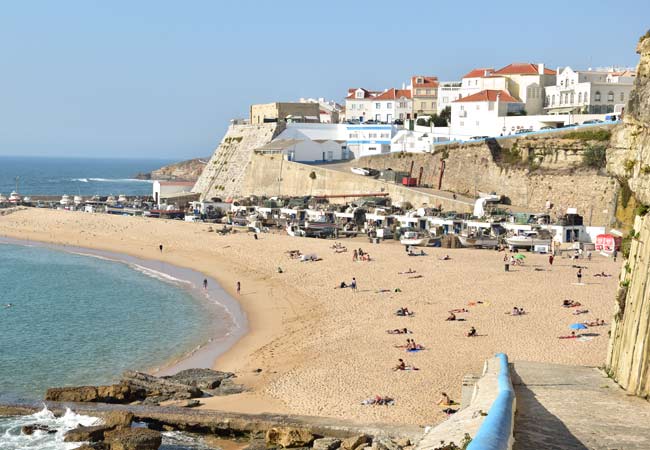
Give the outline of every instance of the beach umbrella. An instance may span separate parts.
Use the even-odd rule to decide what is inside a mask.
[[[581,330],[587,329],[588,328],[585,324],[581,323],[574,323],[569,326],[570,329]]]
[[[526,257],[525,255],[521,254],[517,253],[519,254],[514,255],[514,258],[517,259],[525,259]]]

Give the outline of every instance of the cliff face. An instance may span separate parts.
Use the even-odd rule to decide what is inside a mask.
[[[650,275],[650,215],[635,218],[630,253],[620,276],[621,284],[617,295],[611,333],[607,364],[607,370],[610,376],[626,390],[634,395],[650,397],[650,292],[647,288]],[[650,205],[650,36],[646,36],[637,46],[637,51],[641,56],[637,71],[637,76],[623,124],[615,131],[609,151],[607,169],[617,177],[625,189],[626,184],[629,188],[629,192],[641,203]]]
[[[572,135],[563,132],[547,136],[522,137],[500,140],[496,147],[491,147],[484,143],[439,145],[433,153],[397,153],[360,158],[359,166],[380,169],[391,168],[395,170],[409,172],[412,164],[412,177],[421,178],[422,184],[437,188],[442,173],[441,189],[475,197],[478,192],[496,192],[507,197],[512,205],[528,208],[532,211],[543,211],[548,199],[555,205],[554,213],[562,214],[569,207],[576,207],[587,223],[597,226],[609,225],[613,218],[618,187],[614,178],[604,172],[605,149],[608,144],[609,130],[605,127],[594,129],[585,134],[579,132]]]

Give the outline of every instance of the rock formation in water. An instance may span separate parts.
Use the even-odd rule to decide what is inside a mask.
[[[640,56],[634,88],[621,125],[614,131],[607,157],[607,168],[621,183],[622,195],[633,198],[637,205],[633,228],[628,237],[629,251],[626,246],[623,251],[627,259],[620,276],[620,286],[617,295],[606,368],[608,373],[622,388],[634,395],[650,397],[650,292],[647,288],[650,275],[650,216],[645,214],[650,203],[650,31],[639,42],[637,49]]]
[[[179,181],[195,181],[199,178],[207,163],[208,158],[196,158],[171,164],[155,170],[149,173],[140,173],[135,176],[136,179],[150,180]]]

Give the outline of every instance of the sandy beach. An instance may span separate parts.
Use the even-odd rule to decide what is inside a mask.
[[[578,285],[573,261],[558,257],[550,267],[547,256],[526,253],[525,264],[504,272],[503,253],[488,250],[452,249],[426,249],[427,256],[408,257],[399,243],[368,244],[366,240],[342,240],[349,252],[335,254],[332,241],[289,237],[284,234],[261,234],[258,241],[246,232],[225,236],[207,232],[209,225],[150,219],[38,209],[31,209],[0,217],[0,235],[17,238],[107,250],[165,262],[196,270],[212,277],[239,300],[249,320],[250,332],[215,362],[215,369],[233,371],[252,391],[232,396],[207,399],[204,407],[246,412],[274,412],[347,418],[365,422],[386,422],[431,425],[446,417],[435,404],[442,390],[459,401],[462,377],[468,373],[480,374],[485,359],[497,352],[506,352],[510,359],[593,366],[605,363],[610,318],[621,263],[598,255],[576,263],[585,266],[582,286]],[[570,333],[569,324],[603,317],[608,325],[585,330],[592,335],[582,339],[557,339]],[[395,406],[361,406],[361,400],[378,394],[395,398]],[[287,257],[288,249],[317,254],[322,261],[302,262]],[[352,249],[360,247],[371,254],[371,262],[352,262]],[[409,337],[426,348],[414,354],[394,346],[404,344]],[[575,308],[562,308],[564,298],[580,302],[587,313],[574,316]],[[392,371],[399,357],[417,367],[419,371]],[[465,321],[445,321],[449,310],[466,308],[469,312],[456,315]],[[359,289],[334,289],[342,281],[349,282],[355,276]],[[411,317],[397,317],[393,312],[403,306],[416,313]],[[385,330],[406,327],[414,334],[390,335]],[[523,307],[527,314],[519,317],[507,314],[514,306]],[[464,335],[473,325],[480,336],[469,338]],[[614,276],[607,278],[592,276],[602,271]],[[241,295],[234,292],[237,280],[242,284]],[[439,259],[449,253],[451,260]],[[398,274],[413,269],[414,274]]]

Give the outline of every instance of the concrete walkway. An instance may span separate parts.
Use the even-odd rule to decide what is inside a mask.
[[[517,409],[514,434],[515,440],[514,450],[550,450],[554,449],[607,450],[650,450],[650,402],[640,398],[629,396],[601,372],[594,368],[525,362],[515,362],[511,373],[516,395]]]

